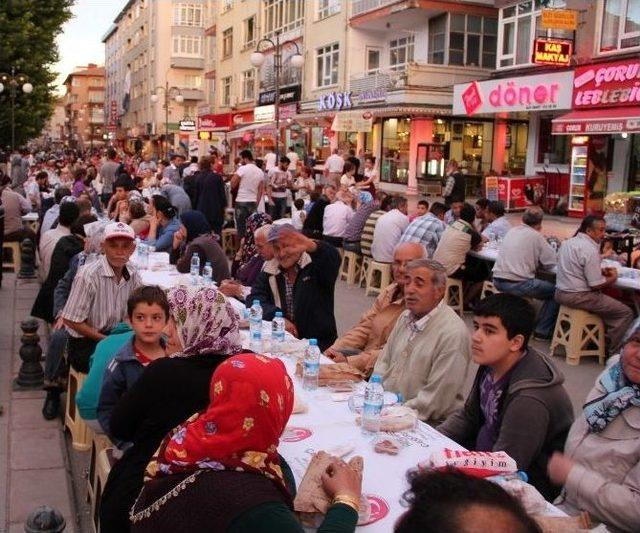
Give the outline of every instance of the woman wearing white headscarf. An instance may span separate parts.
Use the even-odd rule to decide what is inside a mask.
[[[237,316],[223,294],[211,287],[177,287],[169,290],[170,318],[166,329],[168,358],[160,359],[149,365],[131,390],[124,395],[114,410],[110,422],[111,432],[116,439],[134,443],[111,470],[102,499],[100,519],[102,533],[129,531],[129,510],[142,487],[144,470],[164,437],[171,429],[208,405],[210,378],[218,365],[232,355],[241,351],[241,341]]]

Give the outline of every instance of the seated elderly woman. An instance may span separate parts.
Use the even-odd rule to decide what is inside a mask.
[[[574,423],[569,433],[565,447],[565,454],[555,453],[548,464],[549,478],[564,489],[556,503],[569,514],[577,514],[581,511],[587,511],[595,518],[618,530],[638,532],[640,527],[640,327],[636,321],[627,337],[620,354],[611,358],[607,368],[600,376],[587,398],[582,414]]]
[[[215,368],[230,355],[241,352],[241,344],[237,315],[223,294],[211,287],[189,287],[175,287],[168,292],[170,316],[165,332],[167,336],[167,352],[170,356],[151,363],[144,371],[131,390],[124,395],[114,409],[110,421],[111,434],[118,440],[133,443],[111,470],[103,494],[100,512],[101,533],[123,533],[129,531],[129,511],[142,487],[144,470],[167,433],[194,413],[206,408],[209,402],[209,385]]]
[[[211,380],[209,405],[205,411],[196,415],[164,439],[156,460],[150,463],[144,488],[131,511],[132,531],[136,533],[225,531],[234,532],[276,531],[280,533],[300,533],[304,531],[293,512],[295,485],[291,470],[277,451],[279,440],[292,412],[294,388],[282,361],[255,354],[241,354],[228,359],[217,368]],[[359,476],[342,461],[334,461],[322,476],[322,484],[333,501],[318,531],[354,532],[358,517],[356,507],[361,493]]]
[[[174,233],[180,228],[180,220],[178,217],[177,209],[162,195],[153,195],[150,208],[150,225],[148,235],[146,239],[147,244],[155,247],[155,250],[159,252],[171,252]]]
[[[230,277],[228,260],[218,241],[218,237],[213,232],[205,216],[200,211],[189,210],[182,212],[180,228],[174,234],[171,256],[172,262],[175,262],[178,271],[187,274],[190,270],[190,263],[193,255],[198,254],[200,261],[200,267],[201,273],[206,262],[210,262],[212,267],[214,281],[218,284]]]

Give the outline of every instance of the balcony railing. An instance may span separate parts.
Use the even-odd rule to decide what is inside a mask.
[[[406,67],[401,67],[396,69],[378,70],[354,74],[350,76],[350,89],[355,92],[359,93],[369,91],[376,89],[392,89],[406,85],[407,74]]]
[[[356,16],[394,3],[399,0],[355,0],[352,4],[352,11],[351,16]]]

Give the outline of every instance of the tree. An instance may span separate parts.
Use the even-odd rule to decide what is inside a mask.
[[[53,111],[56,73],[52,69],[58,58],[58,51],[55,40],[65,22],[70,19],[73,0],[0,0],[0,72],[10,73],[11,67],[15,67],[17,73],[25,74],[34,87],[33,92],[28,95],[19,90],[16,97],[15,115],[16,135],[16,146],[22,145],[39,134]],[[11,111],[9,103],[9,91],[6,87],[0,95],[0,146],[8,146],[11,142]]]

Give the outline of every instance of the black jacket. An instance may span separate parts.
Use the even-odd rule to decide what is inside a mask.
[[[293,288],[293,317],[288,317],[285,308],[285,282],[276,260],[267,261],[258,276],[246,301],[250,308],[254,299],[258,299],[263,309],[263,319],[272,321],[276,311],[283,311],[284,315],[295,324],[300,338],[317,338],[319,347],[323,351],[334,343],[337,336],[337,331],[334,313],[334,289],[341,262],[339,253],[332,245],[322,242],[317,242],[317,250],[311,254],[304,253],[298,263],[300,269]]]
[[[224,184],[221,176],[211,171],[200,171],[196,173],[196,187],[194,208],[203,213],[213,230],[220,236],[224,219],[224,212],[226,205],[226,197]]]
[[[500,428],[494,451],[504,451],[516,461],[519,469],[527,472],[530,481],[549,501],[558,494],[560,488],[552,486],[545,471],[552,452],[563,450],[566,438],[574,418],[572,404],[563,385],[564,377],[548,358],[529,348],[527,353],[514,368],[505,394],[498,409]],[[446,436],[469,449],[474,449],[477,437],[484,420],[480,404],[480,382],[484,368],[480,366],[471,391],[463,408],[451,415],[437,429]]]
[[[456,171],[451,175],[454,179],[454,185],[450,195],[444,198],[447,206],[451,203],[455,201],[464,201],[466,192],[466,180],[464,175],[460,171]]]
[[[316,201],[307,215],[303,224],[303,233],[310,238],[322,238],[323,232],[323,220],[325,208],[331,203],[328,198],[323,195]]]

